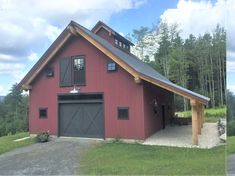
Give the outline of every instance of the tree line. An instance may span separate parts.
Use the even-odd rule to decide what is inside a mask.
[[[16,132],[28,131],[28,96],[26,95],[22,95],[22,91],[17,90],[16,86],[18,86],[16,84],[12,86],[12,87],[9,94],[4,98],[3,102],[0,102],[0,136],[3,136],[18,133]]]
[[[207,107],[219,107],[225,105],[226,77],[226,33],[223,27],[217,25],[213,31],[202,34],[198,36],[191,34],[184,40],[181,36],[181,31],[177,24],[170,25],[165,22],[160,22],[159,24],[151,28],[145,27],[140,27],[140,29],[136,29],[130,34],[127,37],[135,43],[132,52],[170,80],[176,84],[206,96],[211,99]],[[177,111],[178,110],[189,110],[189,104],[188,100],[178,96],[175,97]]]

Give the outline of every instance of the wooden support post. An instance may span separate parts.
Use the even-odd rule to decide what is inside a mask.
[[[204,111],[203,106],[204,108],[203,104],[200,104],[200,112],[201,124],[201,128],[203,128],[204,119],[203,118]]]
[[[204,109],[204,105],[202,103],[202,123],[205,123],[205,118]]]
[[[198,117],[197,109],[197,105],[196,101],[191,99],[190,101],[192,113],[192,139],[193,145],[198,145],[198,119],[197,115]]]
[[[200,104],[197,103],[196,107],[197,105],[197,114],[198,124],[197,128],[198,126],[198,133],[200,136],[201,132],[201,121],[202,123],[201,115],[201,111]]]

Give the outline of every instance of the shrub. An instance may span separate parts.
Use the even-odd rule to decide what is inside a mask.
[[[48,132],[44,132],[42,133],[37,135],[36,140],[37,138],[37,141],[42,143],[45,142],[49,141],[49,133]]]

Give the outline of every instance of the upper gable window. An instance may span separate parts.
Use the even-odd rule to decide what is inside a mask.
[[[84,62],[84,58],[82,57],[73,57],[74,67],[75,70],[79,71],[80,70],[84,70],[85,63]]]
[[[85,85],[85,72],[86,68],[85,63],[85,56],[67,56],[69,57],[61,58],[59,64],[59,68],[60,86],[63,87],[69,87],[75,85]]]
[[[117,68],[115,67],[117,67],[115,62],[108,62],[107,67],[108,72],[112,72],[117,70]]]
[[[85,57],[83,56],[74,56],[72,57],[73,65],[73,80],[75,85],[84,85],[85,83]]]

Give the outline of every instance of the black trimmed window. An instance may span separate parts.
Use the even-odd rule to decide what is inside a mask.
[[[39,118],[43,119],[47,118],[47,110],[49,109],[45,108],[39,108]]]
[[[117,66],[115,62],[108,62],[107,67],[108,72],[112,72],[117,70]]]
[[[74,56],[72,57],[73,65],[73,80],[75,85],[85,85],[85,57],[83,56]]]
[[[128,120],[129,118],[129,107],[118,107],[117,112],[118,110],[118,119],[123,120]]]
[[[46,76],[49,77],[53,77],[54,75],[54,69],[51,67],[47,68],[46,67],[45,73],[46,71]]]

